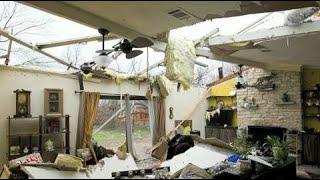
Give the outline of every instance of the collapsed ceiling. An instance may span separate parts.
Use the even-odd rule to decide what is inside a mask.
[[[318,1],[151,1],[153,2],[141,1],[134,2],[130,1],[83,1],[79,2],[75,1],[22,1],[22,3],[74,21],[95,28],[106,28],[115,34],[131,39],[140,36],[144,36],[157,38],[164,32],[170,31],[169,30],[203,21],[207,19],[236,16],[248,14],[285,10],[304,7],[319,6]]]

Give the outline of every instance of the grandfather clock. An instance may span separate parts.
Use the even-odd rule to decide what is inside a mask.
[[[23,89],[18,89],[13,92],[16,93],[16,115],[13,116],[15,117],[31,117],[30,110],[30,97],[31,91],[27,91]]]

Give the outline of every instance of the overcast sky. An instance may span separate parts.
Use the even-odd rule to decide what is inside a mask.
[[[20,4],[23,8],[22,16],[26,19],[32,19],[39,20],[48,19],[48,24],[43,28],[39,29],[33,33],[19,35],[19,38],[31,43],[35,44],[47,42],[95,35],[99,35],[96,29],[91,28],[51,14]],[[239,31],[258,19],[266,15],[266,13],[260,13],[262,14],[248,15],[239,17],[215,19],[216,20],[202,22],[195,25],[181,28],[171,31],[169,35],[179,36],[183,36],[189,39],[195,40],[200,38],[214,29],[219,27],[219,35],[229,35],[238,33]],[[82,61],[92,61],[92,58],[97,55],[94,51],[101,49],[101,42],[91,42],[81,45],[81,53]],[[268,28],[272,26],[279,26],[283,24],[282,13],[273,13],[271,17],[270,15],[263,24],[250,30],[253,31],[263,28]],[[109,67],[118,70],[125,72],[129,72],[129,65],[132,61],[125,58],[122,54],[118,59],[118,60],[111,63]],[[65,59],[68,46],[64,46],[62,47],[52,48],[44,50],[58,57]],[[152,64],[164,58],[164,53],[160,52],[155,52],[153,49],[149,48],[149,62]],[[134,59],[138,66],[137,72],[138,71],[146,67],[147,57],[147,53],[142,54]],[[224,63],[199,57],[198,60],[209,65],[209,69],[215,70]],[[57,71],[65,71],[66,66],[57,65],[57,62],[56,65],[50,67],[50,69]],[[116,44],[119,40],[115,40],[106,42],[106,48],[111,48],[112,45]],[[12,59],[12,63],[18,63],[22,59],[17,57]],[[35,56],[39,56],[39,53],[34,52]],[[146,48],[142,50],[146,52]]]

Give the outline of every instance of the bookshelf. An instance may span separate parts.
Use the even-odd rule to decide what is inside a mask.
[[[9,122],[8,135],[8,151],[7,156],[9,160],[15,159],[35,152],[39,152],[42,156],[45,161],[53,161],[58,153],[63,153],[70,154],[70,116],[68,115],[57,117],[47,117],[42,115],[35,117],[23,117],[25,118],[8,117]],[[52,140],[55,148],[51,151],[47,151],[45,147],[45,143],[48,139]],[[14,145],[16,147],[16,151],[11,150]],[[23,151],[25,148],[29,149],[27,153]],[[53,124],[50,122],[54,122]]]

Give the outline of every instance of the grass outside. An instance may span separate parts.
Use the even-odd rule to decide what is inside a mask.
[[[95,141],[97,141],[98,144],[103,146],[107,148],[114,148],[114,146],[118,147],[120,145],[124,142],[126,138],[125,131],[124,129],[103,129],[97,133],[93,134],[93,137]],[[149,128],[141,128],[137,129],[137,128],[133,130],[133,136],[134,140],[140,140],[151,136]]]

